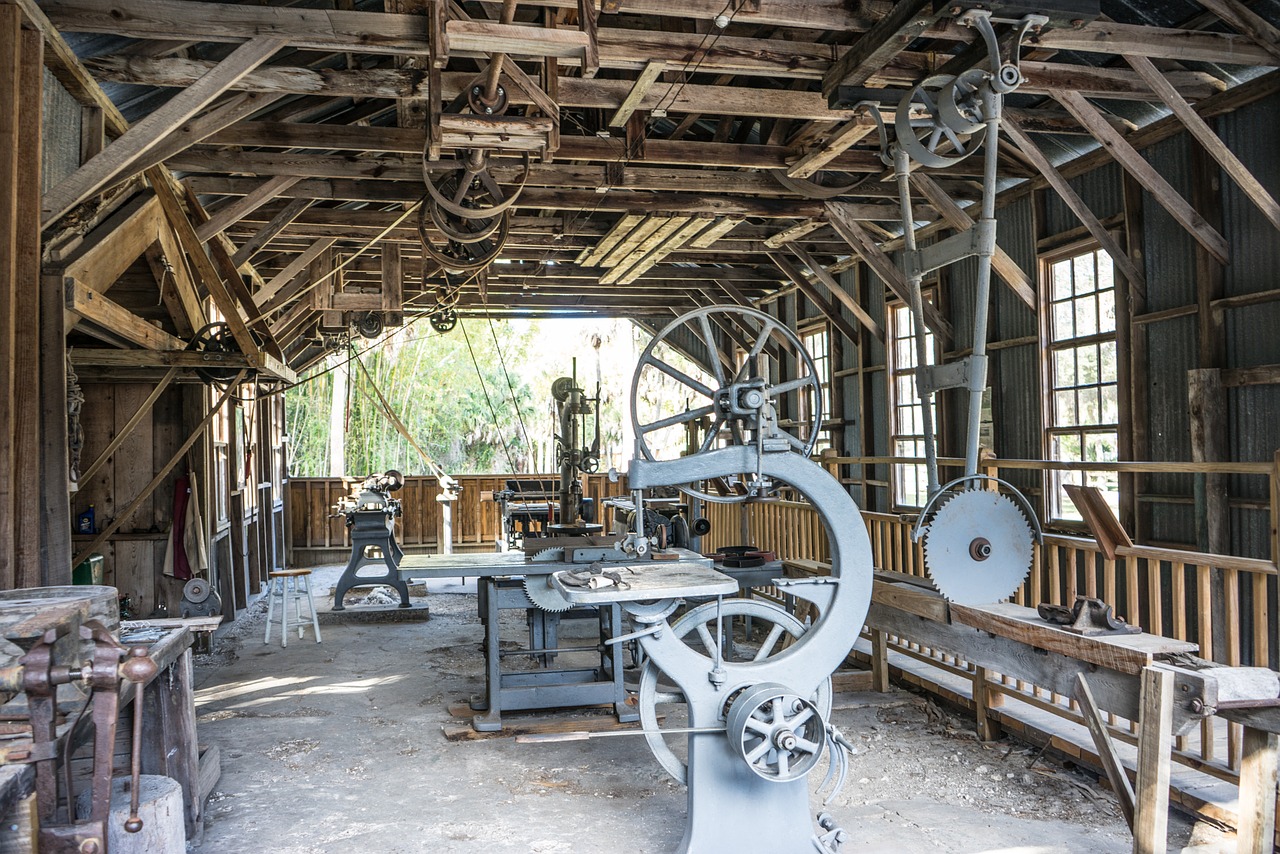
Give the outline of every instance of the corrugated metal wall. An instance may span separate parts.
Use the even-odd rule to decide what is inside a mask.
[[[1183,461],[1191,460],[1186,374],[1199,365],[1198,322],[1193,315],[1140,325],[1134,334],[1146,337],[1148,359],[1145,395],[1150,460]],[[996,454],[1004,459],[1044,457],[1040,345],[1026,344],[994,350],[991,361]],[[1143,194],[1143,240],[1148,287],[1146,313],[1196,305],[1196,243],[1149,194]],[[1280,290],[1280,238],[1235,185],[1223,178],[1223,233],[1231,244],[1232,263],[1225,271],[1224,296]],[[860,356],[866,368],[880,368],[864,375],[871,412],[863,413],[855,375],[843,378],[846,454],[885,455],[889,452],[889,398],[883,346],[873,341],[862,354],[848,348],[842,367],[853,367]],[[1233,460],[1269,461],[1280,444],[1280,385],[1228,389],[1229,450]],[[1025,196],[999,209],[999,244],[1038,282],[1037,237],[1062,234],[1079,228],[1080,222],[1051,191],[1038,201]],[[1275,96],[1218,119],[1220,135],[1272,192],[1280,196],[1280,165],[1275,142],[1280,136],[1280,96]],[[1149,540],[1195,544],[1194,478],[1190,475],[1145,476],[1140,487]],[[1225,311],[1226,368],[1280,364],[1280,301]],[[1270,552],[1269,518],[1262,507],[1267,497],[1266,477],[1232,477],[1231,552],[1265,558]],[[957,265],[944,275],[943,308],[955,327],[955,340],[947,350],[960,352],[970,346],[975,266],[972,261]],[[996,280],[992,287],[991,342],[1002,342],[1039,335],[1038,317],[1008,288]],[[1123,171],[1112,162],[1070,182],[1101,221],[1123,214]],[[1190,140],[1183,134],[1145,150],[1145,156],[1176,190],[1190,200],[1193,170]],[[943,403],[943,452],[960,451],[965,405],[963,395],[951,395]],[[868,277],[867,309],[878,322],[886,323],[885,288],[866,268],[842,273],[841,284],[854,293],[859,276]],[[1036,497],[1044,487],[1036,473],[1006,472],[1011,480]],[[873,485],[863,507],[891,510],[888,489]],[[889,481],[887,466],[878,466],[866,476],[873,481]],[[787,298],[783,316],[795,323],[794,299]],[[816,316],[816,309],[804,304],[802,317]]]
[[[45,68],[43,91],[43,188],[45,192],[80,166],[82,107],[50,72]]]

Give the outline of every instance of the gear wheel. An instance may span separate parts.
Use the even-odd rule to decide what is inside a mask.
[[[1002,601],[1012,595],[1027,575],[1033,556],[1033,535],[1022,510],[1007,496],[984,490],[972,490],[956,494],[940,508],[928,525],[924,546],[926,566],[939,591],[950,601],[964,605],[984,605]]]
[[[557,590],[551,586],[551,575],[526,575],[523,584],[526,595],[534,606],[544,611],[555,613],[563,612],[571,609],[573,605]]]

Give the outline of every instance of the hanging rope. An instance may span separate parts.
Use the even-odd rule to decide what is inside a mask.
[[[477,378],[491,415],[493,425],[496,430],[511,471],[513,475],[517,473],[517,468],[512,457],[508,444],[502,435],[495,408],[489,394],[481,372],[464,323],[459,319],[459,326],[462,330],[465,342],[476,372]],[[517,479],[516,483],[518,492],[522,492]]]
[[[380,406],[381,412],[416,451],[421,457],[433,474],[440,482],[442,486],[453,480],[425,451],[411,434],[400,418],[396,414],[353,347],[353,359],[376,396],[376,404]]]

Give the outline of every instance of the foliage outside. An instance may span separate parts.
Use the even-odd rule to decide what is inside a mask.
[[[357,344],[368,378],[355,362],[333,369],[348,357],[335,355],[316,372],[332,369],[286,392],[286,414],[290,444],[290,475],[297,477],[331,476],[330,441],[331,407],[340,406],[345,432],[345,475],[360,476],[393,468],[409,475],[430,474],[428,466],[380,409],[375,384],[417,443],[448,473],[547,473],[555,470],[554,409],[549,387],[557,377],[571,375],[577,357],[577,380],[590,396],[595,394],[597,375],[601,384],[601,469],[624,469],[631,454],[629,399],[634,365],[649,336],[629,321],[541,320],[493,321],[466,319],[449,334],[436,334],[425,323],[391,331],[373,347],[362,341]],[[346,397],[334,402],[334,387],[339,371],[348,371]],[[641,397],[662,396],[661,380],[641,390]],[[666,358],[697,371],[675,353]],[[594,426],[589,420],[585,426],[589,443]]]

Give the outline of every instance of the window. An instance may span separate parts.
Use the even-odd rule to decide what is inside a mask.
[[[1076,462],[1115,462],[1119,456],[1119,397],[1116,343],[1115,292],[1111,257],[1099,249],[1078,250],[1045,260],[1045,272],[1049,294],[1045,323],[1048,386],[1050,390],[1046,412],[1048,457],[1053,460]],[[1071,472],[1049,472],[1050,514],[1054,520],[1082,521],[1081,514],[1068,498],[1062,485],[1070,483],[1099,487],[1114,512],[1118,512],[1119,498],[1118,474],[1111,472]]]
[[[820,389],[821,415],[825,424],[829,425],[837,418],[833,412],[831,388],[831,367],[830,334],[828,327],[824,324],[801,330],[800,335],[803,346],[813,360]],[[801,421],[807,424],[814,412],[813,389],[807,386],[801,395],[800,406]],[[821,430],[813,450],[815,455],[827,448],[832,447],[831,434],[831,427]]]
[[[890,308],[890,345],[889,350],[890,394],[892,410],[891,451],[893,456],[921,458],[925,454],[923,415],[923,405],[917,393],[915,369],[918,365],[914,319],[907,304],[896,304]],[[928,499],[927,467],[922,463],[904,463],[893,466],[893,496],[895,506],[922,507]],[[936,362],[936,341],[932,331],[926,331],[927,365]],[[936,429],[937,421],[936,404],[930,404]],[[925,299],[931,301],[931,296],[926,294]]]

